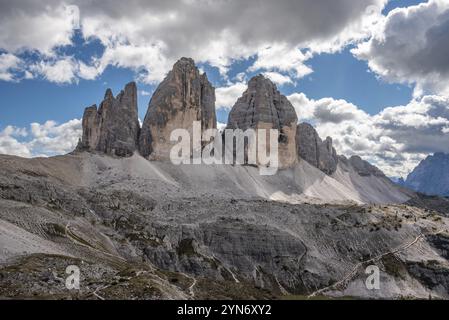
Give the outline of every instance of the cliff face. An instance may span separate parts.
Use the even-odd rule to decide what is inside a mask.
[[[110,89],[107,90],[103,101],[98,109],[96,105],[86,108],[84,113],[82,122],[83,132],[82,138],[77,148],[79,150],[96,151],[111,155],[125,157],[130,156],[137,150],[139,133],[140,128],[138,120],[137,97],[137,88],[135,82],[130,82],[120,93],[117,97],[114,97]]]
[[[193,121],[202,121],[202,131],[216,128],[215,99],[215,90],[208,80],[205,74],[201,75],[193,60],[186,58],[182,58],[177,62],[164,80],[159,86],[152,97],[142,128],[139,144],[140,153],[145,157],[156,160],[168,160],[170,151],[174,143],[170,141],[170,135],[173,130],[178,129],[187,129],[192,135]]]
[[[208,129],[216,129],[215,90],[205,75],[200,73],[193,60],[188,58],[181,58],[158,87],[152,96],[142,128],[139,127],[137,104],[137,88],[134,82],[128,84],[116,98],[109,88],[99,108],[95,105],[85,109],[83,120],[83,134],[77,149],[102,153],[115,156],[126,157],[133,155],[135,151],[139,151],[141,155],[150,160],[169,160],[172,147],[178,142],[170,142],[170,134],[177,129],[186,129],[193,139],[193,123],[201,120],[201,134]],[[328,137],[323,141],[311,124],[304,123],[297,125],[298,118],[293,107],[286,97],[279,93],[275,84],[260,74],[250,80],[247,89],[234,105],[229,115],[227,129],[240,129],[244,131],[248,129],[267,129],[267,152],[271,153],[269,142],[269,129],[278,129],[277,137],[279,169],[293,168],[299,159],[303,159],[326,174],[333,175],[337,170],[339,161],[352,167],[360,176],[384,176],[381,171],[359,157],[346,158],[338,156],[333,146],[332,138]]]
[[[449,196],[449,154],[437,153],[434,155],[428,157],[419,164],[408,176],[405,182],[405,186],[422,193],[430,195],[436,195]]]
[[[332,139],[329,137],[323,142],[316,131],[313,126],[307,123],[302,123],[297,126],[296,139],[298,156],[330,176],[332,174],[336,171],[338,162],[338,157],[336,152],[332,145]]]
[[[280,168],[286,168],[291,167],[297,162],[296,147],[296,126],[298,119],[295,111],[293,107],[286,97],[280,94],[275,85],[268,79],[261,75],[251,78],[248,84],[248,88],[238,100],[230,112],[227,129],[240,129],[244,131],[248,129],[277,129],[279,132],[278,140],[279,144],[279,162]]]

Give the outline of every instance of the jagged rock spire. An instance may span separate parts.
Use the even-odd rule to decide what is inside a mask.
[[[137,88],[135,82],[130,82],[125,87],[115,99],[111,90],[107,88],[103,101],[98,109],[96,105],[86,108],[84,113],[82,122],[83,132],[82,138],[76,150],[97,151],[111,155],[120,156],[130,156],[137,150],[140,127],[138,120],[137,97]]]
[[[298,124],[296,136],[298,156],[320,170],[329,175],[333,174],[337,170],[338,158],[337,154],[333,146],[332,138],[327,137],[325,141],[322,141],[314,127],[307,123]]]
[[[202,130],[216,128],[215,97],[215,89],[208,80],[206,74],[201,75],[193,60],[189,58],[181,58],[173,67],[161,84],[159,85],[150,101],[148,110],[142,126],[139,142],[139,149],[141,154],[145,157],[149,157],[156,160],[165,160],[169,159],[169,154],[173,144],[170,140],[170,135],[173,129],[186,129],[192,131],[193,121],[202,121]]]

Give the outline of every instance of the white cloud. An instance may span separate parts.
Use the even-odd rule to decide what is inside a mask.
[[[0,132],[0,154],[7,154],[19,156],[24,157],[31,157],[31,152],[28,147],[24,144],[18,141],[18,137],[22,137],[26,134],[26,130],[22,128],[19,128],[11,126],[8,126]]]
[[[247,83],[238,82],[230,85],[226,87],[217,88],[215,94],[216,92],[216,108],[218,109],[222,108],[227,109],[231,109],[237,100],[243,93],[247,88]]]
[[[51,156],[61,154],[65,154],[74,150],[82,133],[81,120],[75,119],[59,125],[53,121],[48,121],[43,124],[35,123],[31,123],[29,131],[25,128],[19,128],[11,126],[7,126],[3,131],[0,131],[0,154],[10,154],[24,157]]]
[[[305,121],[314,124],[321,137],[331,136],[334,140],[335,146],[338,152],[346,156],[359,155],[377,165],[387,174],[391,176],[406,176],[427,154],[437,152],[449,152],[449,138],[448,134],[449,120],[449,98],[441,96],[428,96],[412,101],[407,105],[388,108],[375,115],[369,115],[358,107],[343,100],[336,100],[328,98],[318,100],[308,99],[303,93],[296,93],[288,97],[294,106],[301,122]]]
[[[372,38],[358,46],[353,52],[359,59],[367,60],[371,69],[385,80],[409,84],[416,84],[415,91],[415,97],[430,93],[439,94],[449,94],[449,2],[445,0],[431,0],[420,5],[392,10],[388,15],[377,27]]]
[[[145,90],[141,90],[140,93],[141,96],[151,96],[152,95],[151,92],[149,92]]]
[[[34,77],[33,73],[41,76],[48,81],[60,84],[65,84],[76,83],[79,79],[94,80],[98,75],[102,73],[103,69],[101,65],[97,63],[95,65],[90,66],[81,61],[78,61],[70,56],[65,56],[55,59],[46,59],[30,66],[29,68],[31,72],[27,71],[29,76]]]
[[[3,53],[5,54],[0,54],[0,80],[7,81],[15,81],[14,70],[19,68],[20,64],[21,64],[21,60],[14,55],[7,53]]]
[[[76,72],[77,64],[71,57],[66,57],[59,60],[47,62],[42,61],[34,66],[33,65],[32,70],[42,75],[46,79],[51,82],[60,83],[71,83],[77,81]]]
[[[80,61],[75,67],[76,70],[77,68],[77,73],[80,78],[88,80],[92,80],[96,79],[98,75],[100,75],[103,71],[99,66],[91,65],[91,66],[84,63],[85,62]]]
[[[288,76],[286,76],[280,73],[276,72],[264,72],[263,75],[268,78],[275,83],[280,86],[284,85],[285,84],[293,83],[292,79]]]
[[[0,48],[11,53],[18,53],[27,50],[40,53],[44,76],[57,82],[73,82],[73,76],[93,80],[110,65],[129,68],[138,73],[138,79],[147,83],[160,82],[174,62],[182,56],[192,57],[198,62],[209,63],[225,75],[232,63],[237,60],[256,57],[255,69],[283,72],[299,78],[312,71],[303,63],[311,56],[301,52],[318,52],[339,50],[348,43],[360,40],[367,35],[364,26],[374,17],[367,8],[375,7],[380,11],[388,0],[335,0],[326,2],[309,0],[303,1],[291,0],[269,1],[250,0],[244,1],[202,0],[176,0],[160,1],[134,0],[130,3],[117,0],[102,2],[79,0],[75,5],[66,5],[64,1],[44,0],[37,3],[19,0],[0,3]],[[106,49],[102,55],[87,65],[77,61],[72,65],[54,49],[73,44],[72,37],[78,27],[86,39],[98,39]],[[60,75],[61,67],[68,71],[68,75]],[[54,71],[54,64],[59,67]]]
[[[74,150],[82,133],[81,119],[74,119],[59,125],[53,121],[47,121],[43,124],[33,123],[30,126],[33,139],[26,144],[31,148],[33,154],[41,154],[50,155],[67,153]]]
[[[286,72],[291,72],[297,78],[301,78],[311,73],[312,71],[309,67],[304,64],[306,60],[310,58],[312,54],[303,54],[299,48],[292,48],[287,45],[272,45],[257,51],[257,59],[253,65],[249,69],[250,71],[263,70],[276,70]]]
[[[102,57],[98,61],[98,69],[100,73],[109,65],[113,65],[118,67],[129,68],[135,71],[139,74],[139,80],[145,83],[156,83],[163,80],[167,72],[172,66],[172,61],[167,60],[163,53],[164,45],[161,43],[155,43],[152,45],[143,45],[139,46],[130,44],[113,43],[108,45]]]
[[[3,1],[0,5],[0,37],[0,48],[12,52],[19,52],[25,50],[35,50],[47,55],[52,55],[54,47],[67,45],[71,44],[71,38],[78,19],[77,10],[73,10],[74,6],[70,6],[54,1],[34,2],[17,0],[19,1]]]

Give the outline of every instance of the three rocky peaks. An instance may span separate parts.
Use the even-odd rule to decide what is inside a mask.
[[[114,156],[125,157],[131,156],[137,151],[148,160],[169,160],[170,149],[176,142],[170,142],[170,133],[176,129],[187,129],[191,134],[194,121],[202,121],[202,132],[208,129],[215,129],[217,125],[215,107],[215,89],[209,81],[206,74],[201,74],[191,58],[181,58],[156,89],[151,99],[141,128],[139,124],[137,102],[137,88],[134,82],[129,83],[115,98],[110,89],[107,90],[103,101],[98,108],[94,105],[85,109],[82,124],[82,137],[77,147],[77,151],[99,152]],[[227,129],[278,129],[279,159],[280,168],[293,167],[301,158],[330,176],[336,171],[338,162],[349,163],[362,174],[382,174],[379,170],[358,157],[353,157],[349,160],[342,156],[337,156],[330,137],[322,141],[315,129],[308,123],[297,124],[298,120],[295,109],[285,96],[278,91],[276,85],[261,74],[250,79],[247,89],[234,105],[229,115]]]

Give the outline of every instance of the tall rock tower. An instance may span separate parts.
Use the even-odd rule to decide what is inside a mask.
[[[111,155],[124,157],[131,156],[137,150],[140,127],[138,119],[137,98],[137,88],[135,82],[128,83],[116,98],[110,89],[107,90],[103,101],[98,109],[96,105],[86,108],[83,117],[82,125],[83,131],[82,139],[78,145],[76,150],[97,151]]]
[[[206,74],[201,75],[193,60],[189,58],[181,58],[176,64],[156,90],[150,102],[148,110],[142,127],[139,144],[140,153],[145,157],[155,160],[168,160],[171,148],[175,142],[170,142],[170,135],[173,130],[178,129],[187,129],[191,134],[194,121],[202,121],[202,131],[216,128],[215,97],[215,89],[208,80]]]
[[[294,108],[287,98],[278,91],[276,85],[262,75],[258,75],[250,80],[248,84],[248,88],[238,100],[230,112],[227,127],[227,129],[240,129],[244,131],[248,129],[277,129],[279,133],[278,139],[279,145],[279,164],[280,168],[286,168],[291,167],[297,162],[296,141],[296,132],[298,119]]]
[[[333,142],[331,137],[327,137],[325,141],[322,141],[314,127],[307,123],[300,123],[297,128],[297,146],[298,156],[313,166],[319,169],[328,175],[332,175],[337,170],[338,158],[336,151],[333,147]]]

